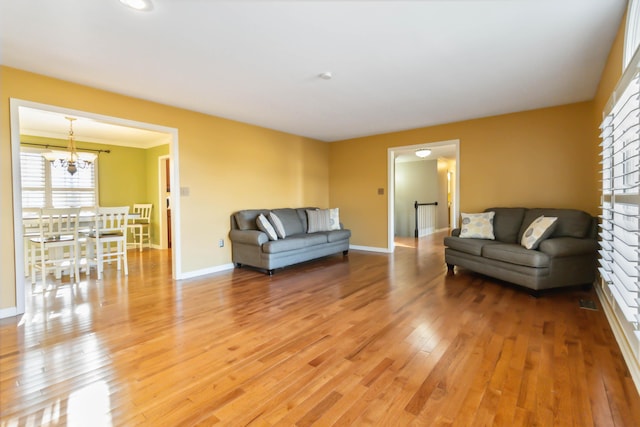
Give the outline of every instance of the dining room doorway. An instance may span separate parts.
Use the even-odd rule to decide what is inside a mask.
[[[54,138],[59,134],[49,120],[68,124],[64,117],[73,117],[96,126],[94,137],[101,141],[118,142],[113,133],[109,136],[103,132],[134,130],[142,133],[163,135],[168,145],[168,159],[177,158],[178,148],[178,134],[177,129],[158,125],[119,118],[16,99],[11,99],[10,111],[11,125],[14,237],[15,283],[16,307],[2,311],[2,317],[24,313],[27,286],[30,285],[30,279],[25,277],[24,234],[22,223],[23,211],[22,173],[20,152],[23,135],[28,134],[40,138]],[[169,195],[172,212],[171,219],[174,223],[171,249],[172,274],[174,278],[181,276],[179,228],[174,225],[179,223],[179,198]],[[167,180],[179,186],[179,176],[178,163],[170,162],[172,166]],[[41,118],[39,125],[33,118],[33,111]],[[157,206],[165,205],[166,199],[157,199]],[[91,135],[81,138],[91,140]]]

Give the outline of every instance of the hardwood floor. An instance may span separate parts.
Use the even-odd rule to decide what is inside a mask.
[[[336,256],[282,270],[271,277],[245,268],[178,282],[171,281],[169,252],[155,250],[129,251],[130,276],[125,279],[106,267],[104,281],[84,280],[78,285],[61,284],[35,288],[24,316],[0,321],[0,425],[167,426],[179,425],[326,426],[366,425],[385,426],[488,425],[509,426],[640,426],[640,399],[603,313],[579,308],[579,298],[597,299],[594,291],[577,289],[553,292],[536,299],[521,290],[466,271],[446,276],[441,233],[427,238],[402,240],[393,255],[351,251],[347,259]]]

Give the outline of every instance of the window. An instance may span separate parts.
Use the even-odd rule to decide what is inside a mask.
[[[79,168],[75,174],[71,175],[63,168],[54,166],[42,156],[42,150],[22,149],[20,154],[22,186],[22,201],[23,209],[34,208],[52,207],[56,208],[63,207],[70,207],[93,208],[97,203],[97,192],[96,165],[97,159],[86,168]]]
[[[623,65],[623,69],[627,67],[631,61],[640,43],[640,0],[630,0],[627,13],[627,18],[624,44]]]

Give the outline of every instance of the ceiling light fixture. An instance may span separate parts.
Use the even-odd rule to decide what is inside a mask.
[[[429,149],[422,148],[415,151],[415,155],[421,158],[423,158],[427,157],[431,154],[431,150]]]
[[[120,2],[124,5],[136,10],[141,11],[150,11],[153,9],[153,5],[151,1],[152,0],[120,0]]]
[[[43,153],[43,157],[52,163],[52,166],[65,168],[70,175],[74,175],[77,171],[78,168],[84,169],[88,167],[91,162],[95,159],[95,155],[90,153],[84,153],[78,154],[76,150],[73,127],[73,122],[77,118],[65,117],[69,122],[68,152],[54,151]]]
[[[329,70],[328,72],[321,73],[318,77],[324,80],[328,80],[332,79],[332,74]]]

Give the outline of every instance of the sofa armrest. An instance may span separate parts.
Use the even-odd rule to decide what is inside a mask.
[[[260,246],[265,243],[269,240],[267,235],[263,232],[258,230],[239,230],[235,229],[230,231],[229,235],[231,242],[250,244]]]
[[[451,231],[451,236],[455,237],[459,237],[460,233],[461,233],[461,229],[460,228],[456,228]]]
[[[544,240],[540,243],[539,250],[551,257],[561,257],[596,253],[598,248],[597,240],[588,238],[559,237]]]

